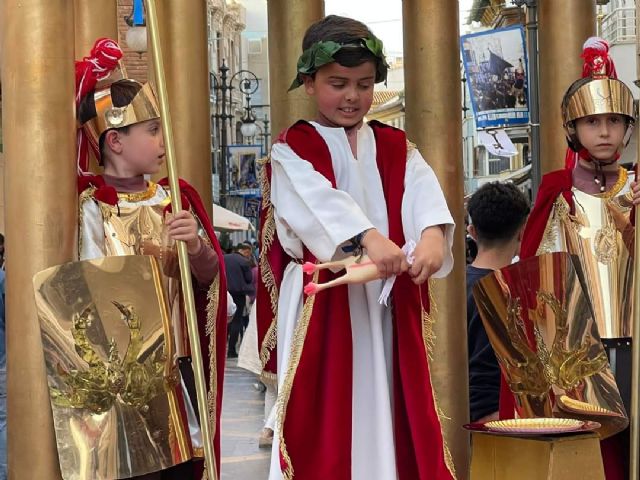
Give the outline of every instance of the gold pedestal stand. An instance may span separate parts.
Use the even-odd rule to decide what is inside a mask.
[[[591,480],[601,480],[605,479],[600,447],[600,442],[598,434],[585,434],[557,437],[520,437],[493,435],[481,432],[472,432],[471,480],[566,480],[570,479]]]

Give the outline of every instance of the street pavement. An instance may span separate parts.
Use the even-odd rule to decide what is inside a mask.
[[[257,381],[255,375],[243,369],[237,367],[237,359],[227,359],[223,399],[221,441],[221,480],[263,480],[267,478],[270,458],[270,449],[258,449],[258,437],[263,425],[264,405],[264,393],[260,392],[253,386]]]

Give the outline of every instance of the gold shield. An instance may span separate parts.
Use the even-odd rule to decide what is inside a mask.
[[[106,257],[94,260],[72,262],[47,269],[36,274],[33,281],[38,312],[61,471],[65,479],[83,480],[128,478],[164,469],[189,460],[193,455],[186,418],[180,373],[177,367],[172,327],[164,295],[157,261],[151,256],[132,255]]]
[[[553,253],[530,258],[495,272],[479,281],[474,288],[474,295],[482,321],[506,380],[516,399],[516,407],[519,417],[545,417],[556,416],[599,421],[602,426],[599,432],[605,438],[626,428],[628,419],[604,349],[602,345],[579,259],[566,253]]]

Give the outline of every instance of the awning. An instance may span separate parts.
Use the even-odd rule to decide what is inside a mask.
[[[254,228],[249,219],[222,207],[214,203],[213,208],[213,224],[214,230],[224,232],[253,230]]]

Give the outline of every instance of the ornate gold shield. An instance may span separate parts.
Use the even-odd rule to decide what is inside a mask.
[[[474,288],[474,295],[482,321],[506,379],[516,399],[516,408],[520,417],[544,417],[557,416],[596,420],[602,424],[600,434],[606,437],[625,429],[629,422],[599,335],[581,266],[577,257],[564,253],[552,253],[530,258],[495,272],[479,281]]]
[[[41,331],[61,472],[66,480],[122,479],[161,470],[186,461],[193,456],[186,418],[180,373],[177,367],[172,327],[162,287],[157,261],[151,256],[132,255],[107,257],[95,260],[72,262],[47,269],[34,275],[34,286]]]

